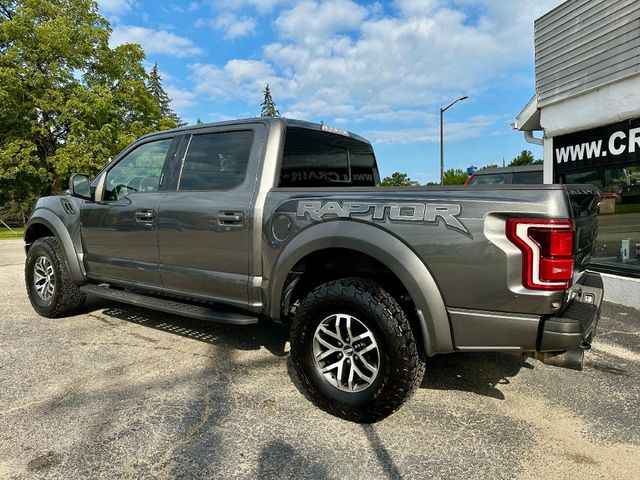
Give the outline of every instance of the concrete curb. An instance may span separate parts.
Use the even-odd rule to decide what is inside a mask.
[[[604,300],[634,308],[640,309],[640,279],[619,276],[603,273],[601,274],[604,284]]]

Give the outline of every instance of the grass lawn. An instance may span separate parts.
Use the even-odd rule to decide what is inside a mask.
[[[598,214],[601,215],[612,215],[621,214],[636,213],[640,213],[640,203],[629,203],[625,204],[617,203],[615,205],[615,213],[610,213]]]
[[[616,210],[616,214],[636,213],[640,213],[640,204],[617,204],[615,208]]]
[[[10,230],[3,226],[0,226],[0,240],[14,239],[18,239],[22,240],[24,235],[24,227],[12,227],[15,233],[15,234]]]

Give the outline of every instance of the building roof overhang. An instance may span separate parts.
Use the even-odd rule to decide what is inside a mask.
[[[535,93],[528,103],[518,115],[512,125],[512,129],[523,131],[537,131],[542,130],[540,123],[540,110],[538,107],[538,97]]]

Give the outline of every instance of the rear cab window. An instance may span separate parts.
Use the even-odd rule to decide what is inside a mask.
[[[371,145],[360,140],[347,136],[329,132],[297,127],[287,127],[280,174],[279,188],[311,187],[370,186],[376,186],[379,182],[375,157]]]

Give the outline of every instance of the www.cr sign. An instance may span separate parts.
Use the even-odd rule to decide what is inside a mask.
[[[640,161],[640,119],[636,119],[581,132],[555,137],[553,141],[554,159],[554,171],[559,174],[579,170],[585,170],[591,167],[595,168],[622,164],[636,161]]]

